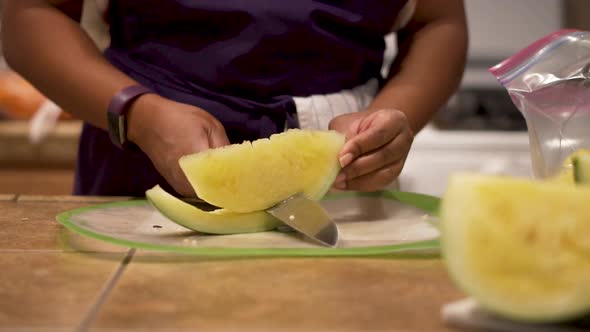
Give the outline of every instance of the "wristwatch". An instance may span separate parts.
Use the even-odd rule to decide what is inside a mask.
[[[127,125],[126,116],[132,102],[142,95],[149,93],[153,93],[153,91],[148,88],[141,85],[133,85],[124,88],[114,95],[109,104],[107,114],[108,126],[108,130],[111,141],[118,147],[123,150],[127,147],[129,143],[127,139]]]

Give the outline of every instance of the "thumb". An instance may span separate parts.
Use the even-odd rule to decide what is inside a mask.
[[[209,140],[210,148],[216,148],[228,145],[230,144],[229,140],[225,131],[223,127],[220,128],[215,130],[212,130],[210,133]]]

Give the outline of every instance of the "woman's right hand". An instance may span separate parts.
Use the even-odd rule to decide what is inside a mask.
[[[204,110],[194,106],[176,102],[154,94],[147,94],[138,98],[133,104],[128,114],[128,138],[142,149],[150,159],[158,171],[179,194],[188,197],[194,197],[195,193],[181,169],[178,162],[179,158],[185,155],[199,152],[211,148],[215,148],[230,144],[225,131],[220,121]]]

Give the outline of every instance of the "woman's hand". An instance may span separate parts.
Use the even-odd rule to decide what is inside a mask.
[[[371,191],[383,189],[393,181],[400,174],[413,141],[413,133],[404,112],[392,109],[383,109],[375,111],[366,111],[341,115],[331,121],[329,128],[340,132],[346,135],[346,142],[339,154],[339,158],[342,169],[334,184],[334,188],[361,191]]]
[[[178,162],[179,158],[185,155],[199,152],[211,148],[216,148],[229,144],[228,138],[222,125],[216,118],[202,109],[189,105],[175,102],[153,94],[147,94],[140,97],[133,105],[129,113],[128,132],[129,139],[135,143],[145,152],[159,172],[178,193],[187,197],[194,197],[195,193],[181,169]]]

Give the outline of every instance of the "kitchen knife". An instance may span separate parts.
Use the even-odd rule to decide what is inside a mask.
[[[274,206],[266,210],[269,213],[287,225],[311,239],[325,246],[333,247],[337,246],[339,234],[337,226],[318,202],[308,199],[303,194],[299,193],[288,198]]]

